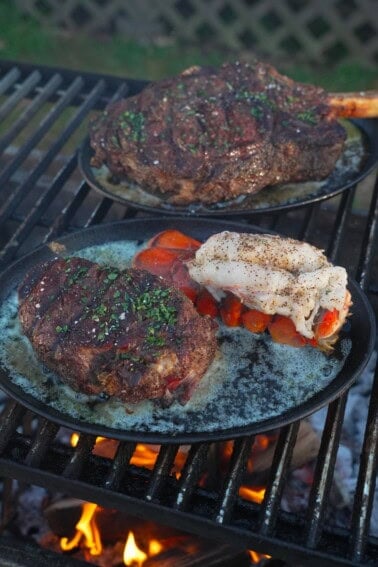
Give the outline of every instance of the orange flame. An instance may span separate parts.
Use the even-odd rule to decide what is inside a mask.
[[[76,447],[79,441],[80,437],[81,436],[77,433],[75,432],[71,434],[70,443],[72,447]],[[97,438],[96,436],[96,444],[106,440],[106,438],[98,436]]]
[[[80,437],[79,434],[75,433],[71,434],[70,443],[72,447],[76,447],[78,443]]]
[[[98,528],[94,520],[94,515],[97,505],[93,503],[84,503],[81,517],[76,526],[76,532],[72,539],[65,538],[61,538],[60,544],[63,551],[69,551],[79,546],[80,542],[84,537],[84,547],[89,550],[90,555],[95,556],[102,554],[102,544]]]
[[[151,469],[154,467],[158,454],[158,448],[152,446],[152,447],[142,444],[137,444],[135,450],[131,459],[130,464]]]
[[[163,550],[163,546],[156,540],[150,540],[149,545],[149,556],[151,557],[158,554]]]
[[[239,490],[239,496],[248,500],[250,500],[257,503],[261,503],[263,501],[265,493],[265,488],[255,488],[255,489],[245,486],[241,486]]]
[[[103,550],[99,530],[94,518],[97,505],[93,503],[84,503],[81,517],[76,526],[76,532],[72,539],[62,537],[60,543],[63,551],[69,551],[80,546],[86,549],[91,556],[100,556]],[[142,567],[148,558],[158,554],[163,550],[163,546],[156,540],[149,540],[148,552],[143,551],[137,546],[134,534],[130,531],[126,541],[123,553],[123,562],[126,567]],[[137,444],[129,464],[151,469],[155,466],[160,446]],[[265,488],[241,486],[238,493],[241,498],[259,503],[263,501],[265,493]],[[187,456],[186,451],[178,451],[174,462],[173,473],[179,477]],[[272,440],[265,435],[256,436],[255,447],[257,452],[266,450]],[[257,564],[264,558],[269,558],[270,556],[258,553],[253,550],[248,550],[251,562]],[[223,458],[230,458],[232,451],[232,442],[223,444]],[[73,432],[70,442],[73,447],[77,446],[80,438],[79,434]],[[102,437],[97,437],[95,451],[102,451],[102,442],[107,440]],[[247,468],[254,468],[250,458]],[[116,446],[112,448],[111,453],[115,452]]]
[[[137,444],[130,462],[133,465],[152,469],[155,465],[160,448],[160,445],[151,445]],[[117,442],[113,440],[102,437],[97,437],[94,449],[93,450],[94,454],[109,458],[113,458],[117,448]],[[178,479],[182,469],[186,460],[187,455],[185,451],[178,451],[174,463],[173,472]],[[76,432],[71,435],[70,441],[71,447],[76,447],[81,436]]]
[[[148,555],[141,550],[136,544],[134,535],[132,531],[130,531],[125,545],[123,556],[123,561],[126,566],[142,567],[143,563],[147,559]]]
[[[152,539],[149,541],[148,548],[148,554],[141,550],[137,545],[135,539],[134,533],[130,531],[127,538],[124,550],[123,557],[123,561],[126,566],[141,567],[148,558],[158,554],[163,550],[163,546],[161,545],[159,541]]]
[[[160,446],[150,446],[142,444],[137,444],[135,450],[131,459],[130,464],[151,469],[155,466]],[[182,469],[187,458],[187,454],[183,451],[178,450],[175,458],[172,472],[175,474],[176,478],[179,478]]]
[[[270,559],[271,557],[271,556],[263,554],[258,553],[253,550],[248,550],[252,563],[256,564],[260,562],[263,558]]]

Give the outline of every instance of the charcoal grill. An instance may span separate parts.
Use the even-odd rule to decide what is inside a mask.
[[[369,533],[377,471],[378,425],[378,377],[376,372],[371,394],[352,514],[349,528],[334,528],[325,521],[348,392],[329,405],[306,513],[301,515],[284,512],[279,504],[288,475],[299,422],[281,427],[262,505],[239,498],[238,491],[254,440],[251,436],[235,439],[228,471],[223,484],[217,489],[202,488],[198,481],[207,465],[214,443],[196,443],[190,446],[184,470],[179,480],[169,474],[178,448],[172,444],[161,445],[155,467],[150,470],[128,464],[135,448],[135,443],[121,442],[113,461],[92,454],[95,438],[84,433],[74,449],[57,441],[58,425],[37,416],[10,398],[0,416],[0,475],[3,479],[2,525],[6,525],[10,513],[6,489],[12,479],[37,485],[110,508],[127,510],[132,514],[237,546],[251,549],[300,565],[378,565],[378,540]],[[0,116],[3,126],[0,133],[1,168],[0,173],[0,262],[1,268],[40,244],[65,233],[100,223],[123,219],[148,217],[149,213],[119,204],[94,192],[83,179],[77,167],[77,149],[86,134],[87,122],[94,111],[102,108],[115,97],[135,94],[145,85],[143,81],[132,80],[0,61]],[[374,171],[365,181],[334,198],[291,211],[279,213],[241,216],[238,220],[300,239],[308,240],[325,250],[330,259],[345,266],[367,294],[374,308],[378,313],[378,269],[375,243],[378,215],[378,186]],[[11,565],[49,564],[51,555],[17,541],[18,560],[11,556],[9,537],[0,535],[0,555]],[[56,564],[66,565],[66,559],[56,556]],[[372,122],[377,134],[378,125]]]

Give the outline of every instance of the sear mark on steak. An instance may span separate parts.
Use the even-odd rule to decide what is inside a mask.
[[[327,103],[327,93],[321,88],[295,82],[279,73],[271,66],[260,62],[248,63],[226,63],[218,69],[197,67],[189,69],[177,77],[150,84],[138,95],[112,103],[90,126],[90,140],[94,153],[92,163],[96,168],[105,163],[115,176],[132,180],[152,192],[157,192],[171,203],[183,205],[195,202],[214,203],[254,193],[265,187],[279,183],[317,180],[328,177],[341,153],[346,135],[344,128],[338,123]]]
[[[176,399],[185,404],[214,358],[217,347],[215,335],[216,325],[209,317],[200,317],[192,304],[179,290],[169,287],[162,279],[147,272],[131,268],[121,271],[111,267],[105,267],[78,257],[59,259],[40,265],[28,274],[19,289],[19,316],[24,334],[28,337],[39,359],[73,389],[85,394],[116,398],[122,401],[134,403],[147,399],[159,400],[166,405]]]

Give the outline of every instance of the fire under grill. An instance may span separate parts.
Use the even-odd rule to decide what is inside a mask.
[[[378,439],[378,375],[371,363],[372,384],[364,398],[365,416],[360,444],[354,448],[356,480],[351,500],[344,511],[345,525],[332,523],[333,490],[336,483],[338,453],[345,434],[345,419],[348,391],[329,405],[321,428],[306,500],[301,510],[289,511],[282,503],[293,465],[301,424],[297,421],[274,432],[275,442],[271,460],[258,481],[263,481],[265,492],[261,503],[244,498],[239,488],[244,484],[249,461],[260,451],[257,436],[239,437],[229,442],[229,458],[222,474],[218,474],[219,454],[225,442],[199,442],[183,447],[168,443],[155,447],[156,459],[151,468],[131,463],[137,443],[122,441],[117,443],[111,456],[95,451],[96,437],[81,433],[76,447],[62,442],[59,425],[35,414],[17,402],[4,396],[0,411],[0,476],[2,480],[1,504],[0,555],[7,565],[51,564],[52,559],[59,565],[85,565],[71,558],[39,549],[20,538],[15,542],[6,532],[15,511],[11,487],[14,482],[34,485],[78,499],[143,518],[239,549],[251,549],[292,564],[311,565],[376,565],[378,561],[378,537],[371,520],[375,513]],[[88,120],[113,98],[137,93],[145,83],[139,81],[2,62],[0,66],[0,268],[41,244],[66,233],[101,223],[134,218],[150,218],[152,214],[116,202],[93,191],[83,179],[77,167],[77,149],[86,135]],[[291,210],[266,214],[241,214],[237,220],[299,239],[307,240],[325,250],[331,260],[345,266],[367,294],[377,314],[378,307],[378,266],[375,242],[378,214],[378,185],[374,169],[362,182],[331,199]],[[171,474],[179,452],[184,454],[181,475]],[[371,120],[371,125],[377,139],[378,125]]]

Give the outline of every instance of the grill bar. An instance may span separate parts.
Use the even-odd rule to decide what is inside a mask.
[[[264,535],[268,535],[272,533],[277,518],[279,506],[283,488],[299,427],[299,421],[282,429],[278,441],[271,469],[271,476],[267,484],[267,488],[260,514],[260,533]]]
[[[112,201],[107,198],[103,198],[93,210],[85,222],[83,226],[85,228],[99,223],[104,220],[105,217],[112,205]]]
[[[55,424],[45,419],[42,419],[38,432],[31,447],[26,456],[25,461],[25,465],[37,467],[40,466],[42,461],[45,456],[49,446],[55,437],[59,427]]]
[[[77,158],[74,154],[52,182],[51,186],[38,198],[35,204],[27,215],[22,223],[14,233],[13,237],[9,241],[0,254],[0,262],[6,263],[12,259],[16,254],[18,249],[40,218],[49,205],[55,198],[75,169],[77,164]]]
[[[155,521],[161,521],[173,527],[180,526],[199,535],[205,529],[208,536],[220,540],[224,537],[232,538],[235,543],[264,552],[274,553],[276,547],[279,543],[281,555],[283,549],[287,548],[297,556],[304,560],[309,561],[308,551],[301,546],[302,541],[301,528],[294,522],[287,522],[281,512],[278,518],[281,531],[284,525],[285,541],[277,541],[275,537],[259,533],[255,528],[256,505],[243,501],[243,514],[239,515],[238,505],[231,523],[216,524],[217,528],[208,518],[209,511],[216,511],[216,495],[195,487],[191,504],[187,510],[171,510],[168,515],[166,506],[158,502],[147,502],[143,499],[128,494],[131,482],[137,486],[142,479],[142,487],[151,474],[144,471],[141,479],[135,468],[130,468],[125,475],[121,491],[108,490],[103,487],[112,464],[92,455],[83,470],[80,478],[67,478],[54,471],[57,462],[62,463],[70,454],[69,450],[54,449],[50,442],[50,451],[39,467],[24,464],[19,460],[10,459],[9,450],[0,458],[0,469],[4,475],[26,482],[44,486],[47,482],[50,490],[65,491],[74,497],[98,503],[102,506],[125,510],[131,514],[140,517],[146,516]],[[323,529],[322,542],[326,548],[335,550],[335,546],[330,543],[336,536],[340,538],[339,558],[328,553],[329,563],[323,564],[348,565],[354,563],[345,558],[345,539],[349,535],[344,529],[333,533]],[[27,456],[28,448],[23,439],[17,439],[13,444],[10,454]],[[369,540],[365,553],[364,560],[366,565],[374,564],[375,552]],[[324,558],[326,553],[320,548],[314,548],[311,552],[311,561],[315,559]],[[167,481],[165,487],[168,493],[177,489],[177,482],[170,477]],[[41,455],[37,452],[37,460]]]
[[[3,411],[1,415],[1,426],[0,449],[0,455],[6,447],[15,431],[21,418],[25,414],[25,409],[19,404],[13,401],[9,400],[8,404]]]
[[[346,229],[348,217],[351,211],[354,197],[355,193],[355,189],[349,191],[344,193],[341,197],[341,202],[336,219],[334,225],[334,229],[330,239],[330,245],[327,252],[328,256],[332,262],[336,263],[337,259],[337,255],[342,241],[342,238]]]
[[[135,444],[125,443],[120,443],[113,461],[112,467],[104,483],[104,487],[110,489],[114,491],[119,491],[121,487],[123,477],[124,477],[126,468],[130,460],[135,449]]]
[[[104,83],[100,81],[98,85],[91,92],[86,101],[69,122],[66,127],[61,133],[60,137],[53,144],[28,178],[19,187],[17,191],[13,191],[0,210],[0,224],[6,220],[15,209],[27,192],[29,187],[36,183],[45,170],[73,133],[80,124],[86,115],[93,106],[96,100],[104,88]]]
[[[376,252],[375,242],[375,238],[377,234],[378,214],[378,180],[376,180],[367,218],[366,226],[361,247],[360,259],[357,272],[357,280],[365,291],[368,290],[370,272],[373,265],[373,259]],[[375,292],[377,295],[377,288],[375,288]]]
[[[0,95],[3,95],[10,87],[10,86],[18,80],[21,74],[21,72],[18,68],[12,67],[8,72],[0,81]]]
[[[68,225],[76,212],[84,202],[90,190],[87,184],[84,182],[79,185],[71,200],[63,209],[53,222],[50,228],[44,237],[43,242],[45,243],[61,234],[67,229]]]
[[[0,176],[0,187],[4,186],[43,137],[58,118],[63,110],[69,105],[82,88],[83,84],[83,80],[78,77],[66,91],[59,101],[47,114],[41,122],[39,127],[19,149],[15,156],[8,166],[5,166]],[[23,192],[25,189],[23,185],[18,189],[17,195],[21,198],[24,196]],[[31,175],[28,183],[34,183],[38,178],[34,179]],[[4,206],[0,210],[1,217],[3,215]],[[54,153],[50,149],[50,154]]]
[[[3,152],[7,146],[11,144],[15,137],[23,130],[42,107],[45,102],[49,100],[56,91],[62,82],[62,77],[58,74],[54,74],[45,86],[26,108],[19,117],[8,130],[6,134],[0,139],[0,152]]]
[[[215,521],[222,524],[229,521],[238,492],[239,487],[241,483],[242,476],[245,470],[250,452],[251,440],[249,437],[239,439],[234,442],[232,457],[230,463],[230,469],[227,478],[226,484],[221,494],[220,504],[215,517]]]
[[[298,234],[298,240],[309,240],[310,235],[311,233],[311,229],[316,220],[317,213],[318,211],[316,206],[310,206],[306,211],[303,219],[301,231]]]
[[[332,479],[340,437],[347,396],[344,394],[339,399],[332,403],[329,407],[315,472],[314,479],[310,496],[307,536],[307,545],[312,548],[318,545],[324,519],[325,509],[331,486]]]
[[[38,417],[39,429],[34,415],[15,402],[10,402],[0,415],[0,473],[3,477],[44,486],[49,490],[65,491],[72,496],[148,518],[201,535],[243,546],[306,565],[376,565],[378,541],[368,533],[374,495],[377,461],[377,411],[378,381],[377,376],[369,411],[350,528],[331,528],[325,521],[335,462],[343,424],[347,393],[329,406],[309,501],[305,515],[287,514],[280,507],[282,494],[287,480],[299,423],[294,423],[280,431],[263,503],[248,502],[237,494],[243,480],[247,458],[254,455],[253,438],[234,440],[232,458],[225,476],[207,487],[199,484],[204,472],[209,472],[209,463],[222,448],[221,444],[198,443],[187,448],[185,464],[178,479],[171,473],[179,447],[167,444],[157,448],[156,462],[151,471],[130,463],[135,449],[135,443],[119,443],[114,459],[93,455],[94,437],[82,434],[76,447],[69,447],[60,441],[58,426]],[[3,264],[22,252],[26,246],[34,247],[71,230],[121,218],[146,217],[150,215],[115,203],[94,193],[78,174],[76,154],[83,121],[109,101],[138,91],[145,83],[31,66],[3,64],[0,92],[10,92],[6,104],[8,109],[25,98],[25,108],[14,124],[7,126],[0,138],[0,161],[0,187],[11,186],[10,195],[0,208],[0,217],[6,232],[0,234]],[[318,203],[293,212],[241,218],[243,222],[309,241],[326,250],[330,259],[346,262],[373,302],[377,300],[376,248],[378,184],[374,184],[366,216],[355,214],[354,203],[359,194],[359,186],[326,203]],[[54,130],[54,140],[45,151],[36,148],[50,131]],[[44,117],[31,129],[31,119],[44,110]],[[28,160],[37,153],[39,164],[28,167]],[[32,204],[25,212],[21,206],[29,198]],[[61,152],[66,144],[70,147],[67,155]],[[22,129],[23,134],[17,148],[18,134]],[[349,254],[350,242],[357,252]],[[69,110],[70,118],[61,122]]]
[[[253,526],[218,525],[212,522],[202,515],[195,515],[193,523],[193,515],[171,510],[167,515],[167,510],[155,503],[145,503],[144,500],[134,499],[125,494],[121,494],[115,500],[114,492],[91,486],[88,482],[82,482],[75,480],[62,479],[59,475],[51,475],[49,479],[49,489],[66,492],[72,496],[77,498],[95,502],[101,506],[125,510],[138,517],[148,517],[151,521],[161,522],[174,528],[178,526],[182,529],[202,536],[205,532],[207,537],[221,541],[231,541],[235,544],[266,553],[268,549],[270,554],[288,558],[292,561],[305,561],[307,565],[331,565],[340,566],[357,565],[354,561],[344,557],[346,532],[334,533],[325,531],[322,538],[324,549],[313,549],[310,556],[303,548],[301,544],[301,532],[298,527],[280,518],[281,529],[285,534],[285,539],[280,539],[257,534]],[[0,459],[0,464],[4,473],[10,476],[16,474],[19,481],[40,484],[40,470],[20,467],[9,468],[7,463]],[[367,546],[363,565],[376,565],[375,547]],[[213,497],[203,494],[195,495],[201,507],[207,509],[214,506]],[[255,510],[252,506],[244,505],[244,514],[253,518]],[[331,548],[334,554],[328,553]]]
[[[197,445],[192,445],[186,461],[182,476],[180,480],[180,486],[175,500],[174,507],[177,510],[184,510],[188,509],[191,499],[196,488],[196,484],[200,476],[205,465],[208,448],[208,444],[195,444]]]
[[[75,452],[72,455],[62,474],[67,478],[78,478],[82,471],[91,454],[96,442],[96,437],[89,435],[85,435],[81,434],[79,438]]]
[[[18,86],[17,90],[0,106],[0,121],[4,119],[17,105],[23,98],[28,96],[32,90],[38,83],[42,77],[38,71],[34,71],[22,84]]]
[[[356,561],[362,561],[368,536],[369,520],[371,516],[373,504],[374,492],[376,485],[378,454],[378,369],[376,369],[375,377],[366,428],[363,447],[361,455],[359,475],[355,494],[351,526],[350,551],[351,558]]]
[[[164,487],[166,478],[169,477],[170,473],[173,468],[175,458],[179,448],[177,445],[167,445],[162,447],[159,452],[155,467],[144,498],[148,501],[158,500],[162,494]]]

